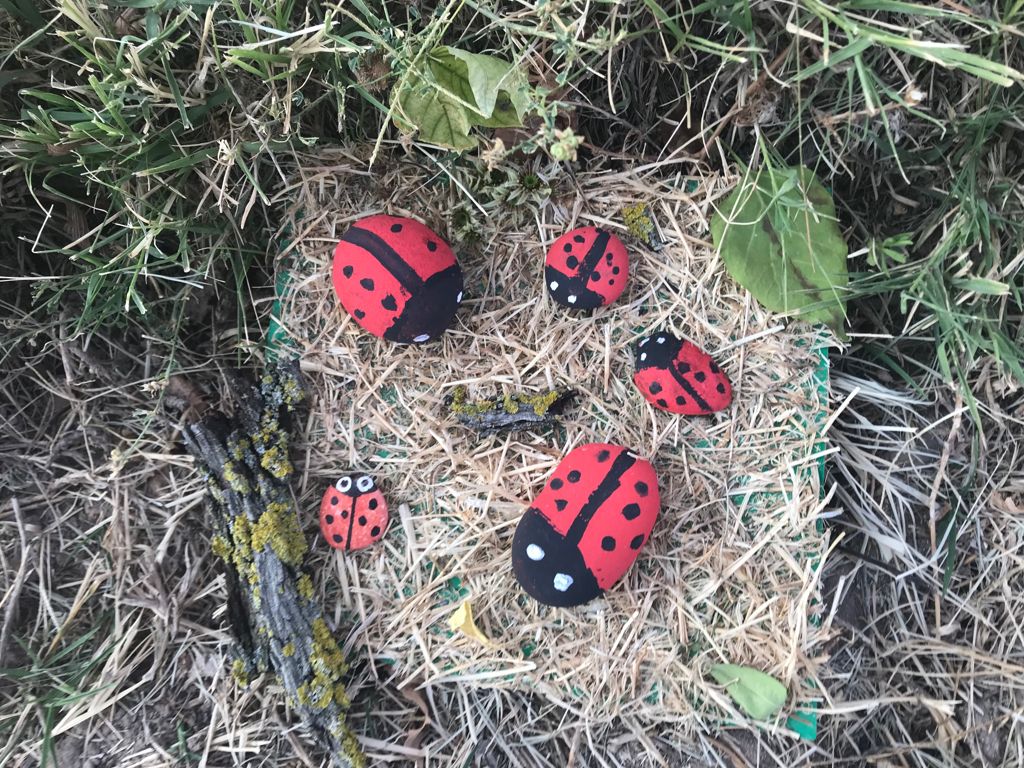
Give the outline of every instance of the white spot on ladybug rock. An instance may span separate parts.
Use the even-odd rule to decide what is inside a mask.
[[[571,295],[567,297],[567,300],[569,304],[574,304],[577,302],[577,298],[575,295]]]
[[[639,346],[642,347],[649,343],[650,339],[649,337],[645,338],[639,342]]]
[[[647,358],[647,354],[646,353],[642,353],[640,356],[640,360],[644,362]]]
[[[359,491],[364,493],[372,489],[374,484],[372,479],[369,475],[364,475],[359,477],[356,483],[356,486]]]
[[[423,334],[416,336],[413,340],[414,342],[418,343],[427,342],[431,337],[427,334]]]
[[[348,491],[351,487],[352,483],[351,477],[345,476],[338,480],[335,487],[340,491],[344,493]]]
[[[461,303],[463,299],[463,293],[464,292],[460,291],[457,296],[457,303]]]
[[[553,581],[553,585],[556,590],[563,592],[567,591],[574,581],[570,575],[562,573],[555,574]]]
[[[536,561],[542,560],[546,554],[540,546],[530,543],[526,550],[527,555],[531,560]]]
[[[660,344],[664,344],[666,340],[664,336],[660,336],[656,339],[656,343]]]
[[[551,290],[557,290],[559,283],[556,281],[551,281],[550,286]]]

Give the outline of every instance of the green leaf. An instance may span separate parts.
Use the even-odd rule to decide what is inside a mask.
[[[393,96],[398,102],[394,119],[399,128],[406,131],[419,130],[421,139],[459,150],[475,147],[478,140],[468,134],[472,127],[520,127],[530,104],[529,87],[523,71],[513,64],[497,57],[469,52],[445,46],[431,50],[425,69],[397,86]]]
[[[492,116],[500,92],[509,93],[522,85],[523,78],[520,70],[511,63],[497,57],[472,53],[451,47],[444,46],[433,49],[430,56],[430,67],[439,85],[455,94],[474,106],[483,120]]]
[[[419,130],[419,136],[423,141],[459,150],[471,149],[477,145],[477,139],[468,134],[471,126],[466,109],[443,92],[417,81],[401,87],[396,95],[398,106],[394,119],[399,128],[406,131]]]
[[[848,248],[841,235],[832,198],[809,169],[800,166],[791,168],[763,167],[752,179],[749,174],[724,201],[711,220],[712,238],[730,275],[768,309],[785,313],[799,313],[802,320],[827,323],[841,338],[845,338],[845,292],[848,281],[847,262]]]
[[[754,719],[763,720],[770,718],[784,705],[788,694],[787,688],[771,676],[752,668],[730,664],[719,664],[711,668],[710,672],[719,684],[725,686],[726,690],[742,711]]]

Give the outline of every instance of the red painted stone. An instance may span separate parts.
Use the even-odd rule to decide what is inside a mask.
[[[665,333],[659,333],[639,341],[635,349],[636,367],[633,380],[643,397],[658,408],[673,413],[689,415],[705,415],[728,407],[732,398],[732,386],[727,376],[709,355],[694,344]]]
[[[422,343],[439,338],[453,321],[463,296],[463,275],[450,246],[426,225],[408,218],[374,214],[359,220],[350,227],[335,248],[331,278],[339,301],[360,326],[373,335],[401,343]]]
[[[320,526],[322,535],[330,546],[337,549],[350,551],[364,548],[381,539],[387,530],[389,515],[385,499],[371,476],[364,474],[345,475],[324,493],[320,508]]]
[[[545,262],[545,280],[547,288],[553,299],[560,304],[575,309],[590,309],[611,304],[620,296],[626,285],[629,269],[629,257],[625,246],[616,235],[591,226],[571,230],[558,238],[548,251]]]
[[[641,548],[649,538],[660,509],[657,475],[649,462],[623,447],[609,444],[589,444],[574,449],[560,463],[547,483],[520,520],[513,538],[512,563],[517,580],[526,592],[543,604],[565,607],[583,604],[602,594],[619,580],[635,561]]]

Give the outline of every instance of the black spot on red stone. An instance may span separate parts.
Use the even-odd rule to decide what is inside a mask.
[[[578,234],[573,237],[574,242],[581,243],[581,244],[585,242],[585,237],[582,235]]]
[[[357,319],[361,319],[365,318],[366,314],[363,310],[357,309],[356,309],[353,314]]]
[[[378,506],[378,500],[375,498],[369,500],[368,504],[368,508],[371,510],[375,510]]]
[[[600,280],[600,273],[595,270],[592,274],[591,279],[591,280],[596,281]]]
[[[558,511],[561,511],[565,509],[568,503],[566,499],[555,499],[555,505]]]
[[[358,519],[357,521],[360,526],[365,526],[367,523],[367,519],[365,516],[361,515]]]
[[[699,382],[703,382],[706,377],[706,373],[699,371],[694,374],[694,378]]]
[[[560,478],[556,478],[551,481],[550,486],[552,489],[557,490],[561,489],[563,487],[564,483]]]
[[[604,536],[601,542],[601,546],[604,551],[610,552],[614,550],[616,545],[615,539],[610,536]]]
[[[338,534],[333,534],[332,538],[335,543],[341,543],[342,541],[342,536]]]
[[[662,391],[663,387],[659,382],[656,381],[651,383],[650,388],[650,393],[657,395]]]
[[[402,228],[402,224],[396,223],[391,226],[391,231],[395,233],[401,232],[403,227]]]
[[[641,534],[639,534],[630,541],[630,545],[631,549],[635,550],[639,549],[642,545],[644,541],[644,536]]]
[[[676,404],[680,406],[685,405],[686,401],[684,397],[682,396],[677,396],[676,399]]]
[[[337,496],[332,496],[330,501],[331,505],[335,505],[337,504],[339,500]]]
[[[613,255],[610,253],[606,253],[605,255],[607,263],[612,265],[613,261]]]
[[[571,269],[575,269],[579,264],[579,260],[574,256],[569,256],[566,261],[567,266]]]
[[[615,280],[614,279],[610,279],[608,283],[609,285],[613,285],[615,284]]]
[[[329,514],[325,515],[325,520],[326,524],[330,525],[334,523],[334,519],[333,515]]]
[[[572,483],[577,483],[581,478],[581,473],[577,470],[573,470],[568,473],[567,479]]]
[[[389,294],[384,297],[381,303],[383,308],[389,311],[397,311],[397,302],[395,297]]]
[[[603,462],[607,461],[610,457],[610,452],[606,449],[602,449],[597,456],[597,462]]]
[[[428,251],[432,252],[436,251],[438,247],[436,241],[428,240],[426,244]]]
[[[720,394],[724,394],[726,390],[724,383],[721,383],[717,384],[716,389]]]
[[[658,399],[657,402],[658,405],[663,408],[667,407],[667,401],[664,399]]]
[[[347,278],[351,278],[353,274],[354,270],[351,265],[347,265],[342,269],[343,275]]]
[[[718,373],[720,369],[714,361],[709,362],[709,370],[713,373]]]
[[[563,250],[567,253],[571,253],[572,249],[572,245],[570,243],[566,243],[563,248]]]
[[[379,535],[381,531],[380,527],[378,526],[373,526],[370,531],[371,535],[371,536],[375,537]]]
[[[374,281],[370,278],[364,278],[360,280],[360,284],[365,290],[369,291],[373,291],[375,286]]]
[[[620,268],[616,266],[617,267],[613,267],[612,272],[612,273],[616,275],[620,274]]]
[[[634,520],[640,515],[641,511],[640,506],[635,503],[630,503],[624,507],[622,511],[623,517],[627,520]]]
[[[649,492],[649,488],[647,484],[641,481],[634,484],[634,488],[637,493],[640,497],[646,497]]]
[[[690,364],[683,362],[677,364],[677,369],[680,374],[684,374],[690,372]]]
[[[348,518],[348,511],[343,511],[341,514],[341,518],[344,520]]]

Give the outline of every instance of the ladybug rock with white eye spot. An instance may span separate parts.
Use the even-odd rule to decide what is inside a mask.
[[[347,551],[362,549],[381,539],[386,531],[389,520],[388,509],[382,493],[371,476],[364,474],[354,474],[341,477],[335,484],[325,492],[320,508],[320,526],[322,535],[331,547]]]
[[[558,238],[548,251],[545,262],[545,280],[547,288],[554,300],[560,304],[575,309],[590,309],[611,304],[620,296],[626,285],[629,269],[629,258],[625,246],[616,235],[590,225],[572,230]]]
[[[704,415],[727,408],[732,398],[732,388],[729,379],[710,356],[694,344],[666,333],[659,333],[639,341],[635,349],[636,368],[633,380],[643,397],[658,408],[673,413],[688,415]]]
[[[589,444],[574,449],[560,463],[546,485],[527,510],[517,526],[512,543],[512,564],[517,580],[527,593],[543,604],[561,607],[576,606],[590,601],[614,585],[628,570],[649,538],[660,509],[660,501],[657,476],[651,463],[622,447],[609,444]]]
[[[360,326],[373,335],[400,343],[422,343],[439,338],[452,323],[463,298],[463,274],[448,244],[427,226],[409,218],[384,215],[373,215],[359,220],[345,233],[334,252],[332,279],[338,299]]]

